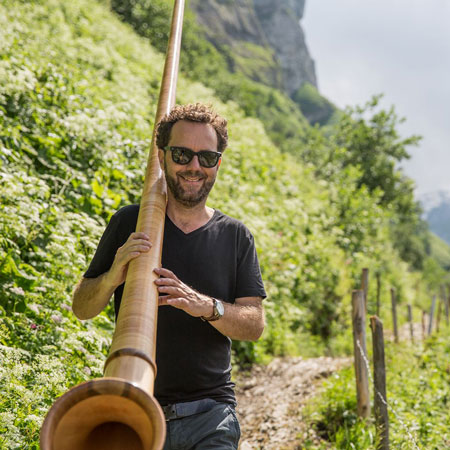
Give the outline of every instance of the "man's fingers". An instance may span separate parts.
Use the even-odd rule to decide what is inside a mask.
[[[179,282],[180,281],[169,278],[159,278],[155,280],[155,283],[159,286],[167,285],[170,286],[179,286]]]
[[[141,239],[148,241],[149,240],[149,236],[146,234],[142,232],[133,232],[135,233],[131,233],[128,239],[128,240]]]
[[[167,305],[172,306],[179,309],[186,309],[189,305],[188,301],[187,300],[183,298],[176,297],[174,298],[169,298],[165,301]]]
[[[158,289],[159,292],[174,296],[178,296],[183,295],[183,294],[182,290],[177,287],[173,286],[159,286]]]
[[[159,295],[158,300],[158,302],[159,306],[166,305],[167,305],[167,300],[171,297],[168,295]]]
[[[150,251],[151,244],[146,241],[138,241],[127,243],[123,246],[118,249],[116,255],[119,260],[123,259],[128,260],[131,253],[138,253],[134,257],[139,255],[141,253]]]
[[[151,246],[146,244],[136,242],[131,245],[130,245],[124,249],[124,252],[133,252],[137,251],[142,252],[146,252],[150,250]]]
[[[150,248],[152,247],[152,245],[149,241],[142,239],[136,239],[128,241],[120,248],[125,249],[138,245],[139,245],[143,247]]]
[[[169,305],[172,306],[182,309],[186,308],[188,306],[188,302],[186,299],[179,297],[171,295],[162,295],[158,297],[158,302],[159,306]]]
[[[175,280],[179,280],[178,279],[175,274],[171,271],[167,269],[163,268],[155,268],[154,271],[161,277],[166,278],[170,278]]]
[[[113,265],[118,268],[119,267],[124,267],[132,260],[138,257],[143,253],[148,252],[152,246],[138,244],[127,247],[122,247],[117,251],[115,260]]]

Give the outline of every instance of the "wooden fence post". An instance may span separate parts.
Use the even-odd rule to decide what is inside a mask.
[[[431,305],[429,321],[428,328],[428,336],[430,336],[432,331],[433,321],[434,313],[436,302],[436,295],[434,295],[432,301],[432,305]]]
[[[373,345],[374,377],[374,410],[377,433],[380,439],[376,450],[389,450],[389,421],[387,405],[386,390],[386,377],[385,358],[384,345],[383,326],[381,320],[375,316],[370,317]]]
[[[376,274],[377,286],[377,313],[376,313],[379,318],[380,315],[380,304],[381,286],[381,277],[379,273]]]
[[[398,331],[397,318],[396,297],[394,288],[390,288],[391,296],[392,313],[393,323],[394,339],[397,344],[399,341]]]
[[[364,268],[362,269],[361,288],[364,293],[364,298],[365,312],[367,315],[368,309],[368,297],[369,277],[369,270],[368,268]]]
[[[442,300],[444,304],[444,307],[446,319],[446,324],[448,327],[449,323],[449,303],[448,305],[449,299],[446,295],[446,290],[445,285],[442,285],[441,288],[441,292]]]
[[[442,299],[439,297],[437,300],[438,305],[437,310],[436,327],[436,332],[439,332],[441,316],[442,306]]]
[[[422,311],[422,340],[425,340],[426,320],[426,313],[423,309]]]
[[[410,333],[411,341],[414,345],[414,328],[413,321],[412,308],[411,304],[409,304],[407,305],[408,315],[408,319],[410,327]]]
[[[353,334],[354,348],[355,370],[357,397],[357,413],[359,417],[366,418],[370,417],[370,401],[368,375],[368,369],[366,363],[367,358],[366,341],[365,317],[364,294],[363,290],[355,290],[352,294],[352,314]]]

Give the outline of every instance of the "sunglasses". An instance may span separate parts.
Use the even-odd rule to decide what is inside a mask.
[[[172,155],[172,160],[177,164],[182,165],[186,165],[191,162],[195,155],[197,156],[200,166],[207,168],[211,168],[216,166],[222,154],[223,153],[206,150],[202,150],[198,152],[195,152],[189,148],[172,146],[167,146],[162,149],[166,151],[170,150]]]

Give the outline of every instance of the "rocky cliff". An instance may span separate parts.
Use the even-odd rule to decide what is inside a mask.
[[[314,62],[310,55],[306,44],[305,37],[300,21],[303,16],[305,0],[281,0],[277,1],[267,0],[254,0],[254,7],[260,23],[269,44],[273,50],[282,71],[283,81],[283,90],[291,96],[297,92],[306,82],[316,87],[317,85]]]
[[[255,80],[277,88],[292,96],[306,83],[317,86],[314,64],[306,45],[305,38],[300,22],[304,12],[305,0],[191,0],[190,4],[196,15],[198,23],[203,26],[206,36],[215,46],[229,55],[230,68],[241,72]]]

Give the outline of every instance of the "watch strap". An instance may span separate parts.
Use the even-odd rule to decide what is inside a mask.
[[[213,298],[213,314],[210,316],[209,317],[201,316],[201,319],[204,321],[209,321],[207,322],[215,321],[221,318],[223,314],[221,314],[219,310],[217,305],[220,301],[216,299]]]

